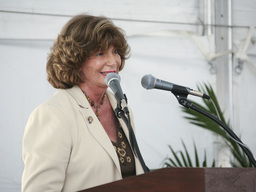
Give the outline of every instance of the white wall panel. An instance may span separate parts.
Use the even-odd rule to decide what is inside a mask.
[[[165,0],[160,3],[156,3],[155,1],[130,1],[128,0],[124,1],[112,0],[108,1],[100,0],[95,1],[85,0],[77,0],[71,1],[67,0],[59,1],[52,1],[48,0],[40,1],[27,0],[19,1],[9,0],[11,1],[0,0],[0,19],[1,21],[0,26],[3,30],[0,31],[0,38],[11,38],[47,39],[51,39],[55,38],[60,29],[67,20],[73,15],[81,13],[86,13],[98,15],[103,15],[114,19],[114,21],[126,31],[128,35],[142,33],[154,30],[164,29],[168,28],[175,29],[195,30],[195,26],[191,25],[174,25],[170,23],[193,23],[198,22],[198,5],[197,0],[181,0],[169,1]],[[128,20],[153,21],[159,21],[161,23],[143,22],[132,22]],[[161,22],[170,22],[165,24]],[[30,14],[23,14],[25,13],[32,13]]]
[[[0,191],[12,192],[13,191],[20,191],[21,175],[23,170],[22,153],[22,140],[25,126],[29,115],[34,108],[48,98],[53,93],[53,89],[48,85],[46,78],[45,66],[47,54],[49,51],[49,46],[51,46],[51,42],[39,41],[20,41],[0,40],[1,75],[0,77],[1,87],[0,114],[1,112],[0,125],[0,152],[1,156],[0,163]]]
[[[208,159],[212,159],[213,155],[212,137],[211,133],[191,125],[184,119],[181,111],[181,107],[174,95],[170,92],[153,89],[151,90],[145,90],[141,85],[141,78],[146,74],[151,74],[157,78],[178,84],[185,85],[192,88],[196,88],[196,83],[211,82],[213,78],[209,70],[210,67],[202,54],[198,49],[196,44],[191,39],[187,38],[161,37],[147,36],[136,36],[128,38],[132,49],[132,57],[127,63],[124,70],[120,73],[122,78],[123,88],[127,95],[129,104],[131,105],[135,116],[136,124],[136,131],[139,143],[141,144],[141,149],[150,168],[156,168],[161,167],[163,160],[171,153],[167,146],[170,145],[178,150],[182,150],[181,143],[182,138],[186,144],[189,150],[193,151],[193,139],[199,148],[199,153],[203,156],[203,150],[207,148]],[[189,95],[189,99],[199,102],[202,100]],[[199,40],[205,41],[204,37]]]

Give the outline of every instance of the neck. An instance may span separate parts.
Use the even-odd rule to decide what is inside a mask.
[[[107,89],[108,88],[98,88],[100,87],[95,88],[85,85],[79,85],[80,89],[85,92],[88,97],[94,101],[96,105],[99,105]]]

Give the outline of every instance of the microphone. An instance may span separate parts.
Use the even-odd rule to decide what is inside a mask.
[[[179,94],[188,96],[187,95],[189,94],[207,99],[209,100],[210,98],[209,96],[205,94],[194,90],[187,87],[185,87],[168,82],[161,80],[156,78],[150,74],[148,75],[144,75],[141,81],[142,86],[146,89],[154,89],[152,88],[159,89],[169,91],[170,91],[173,93],[178,95]]]
[[[141,154],[139,148],[131,123],[129,112],[127,105],[127,99],[121,88],[120,83],[120,76],[116,73],[109,73],[105,78],[105,82],[108,87],[110,87],[115,95],[117,102],[117,108],[115,109],[115,113],[117,117],[122,118],[123,122],[124,121],[128,128],[129,132],[129,136],[131,147],[134,153],[138,158],[141,163],[144,172],[149,172],[149,170],[145,163]],[[124,107],[124,111],[122,111],[121,106]],[[126,113],[126,117],[125,115]]]
[[[127,100],[121,88],[120,83],[121,78],[120,77],[117,73],[109,73],[105,78],[105,82],[107,86],[111,88],[114,94],[117,101],[118,101],[118,105],[122,103],[124,105],[126,105]]]

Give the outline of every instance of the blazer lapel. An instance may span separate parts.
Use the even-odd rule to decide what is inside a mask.
[[[121,175],[121,170],[118,158],[115,150],[112,143],[104,129],[94,112],[91,107],[80,88],[78,86],[74,86],[74,87],[70,89],[70,92],[77,102],[80,107],[80,111],[82,115],[89,130],[95,139],[109,155],[111,157],[119,172]]]
[[[115,150],[112,143],[104,129],[100,122],[91,108],[86,108],[88,109],[81,109],[82,112],[85,119],[85,121],[89,130],[97,142],[101,145],[110,156],[114,162],[117,168],[121,175],[121,171],[119,161]]]

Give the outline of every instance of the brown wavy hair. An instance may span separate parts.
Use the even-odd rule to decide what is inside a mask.
[[[62,29],[55,42],[54,43],[48,58],[46,69],[47,71],[47,79],[54,88],[58,88],[65,89],[70,88],[83,82],[83,77],[80,70],[84,62],[89,59],[91,55],[97,51],[103,51],[107,50],[110,46],[114,46],[117,50],[121,58],[121,65],[119,70],[121,71],[125,64],[125,60],[129,58],[130,49],[128,44],[125,38],[124,31],[113,24],[111,20],[105,17],[95,16],[83,14],[72,17]]]

